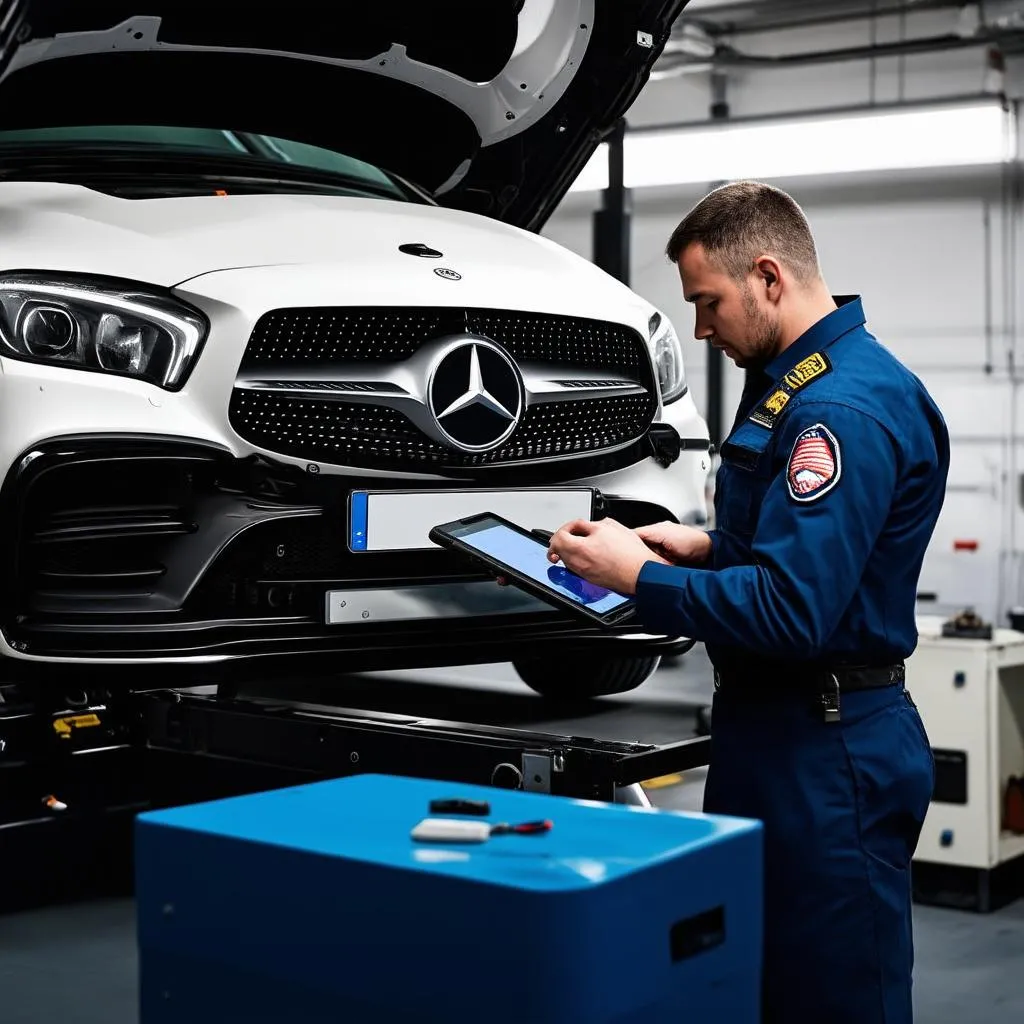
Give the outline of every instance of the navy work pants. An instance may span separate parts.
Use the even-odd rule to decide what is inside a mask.
[[[934,784],[934,762],[919,713],[903,686],[843,694],[841,722],[828,724],[809,697],[775,692],[760,695],[716,693],[712,713],[712,750],[705,794],[705,812],[756,818],[765,824],[765,910],[763,1022],[769,1024],[908,1024],[912,1021],[911,979],[913,960],[910,866]]]

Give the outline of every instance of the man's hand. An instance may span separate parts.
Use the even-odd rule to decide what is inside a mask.
[[[625,594],[634,594],[638,575],[645,562],[653,560],[669,564],[667,559],[653,552],[635,531],[610,518],[597,521],[575,520],[566,524],[553,534],[549,544],[549,560],[556,563],[560,561],[569,569],[589,582]]]
[[[669,522],[663,522],[637,528],[634,532],[650,549],[671,564],[690,566],[698,566],[707,562],[712,552],[712,545],[710,535],[701,529]]]

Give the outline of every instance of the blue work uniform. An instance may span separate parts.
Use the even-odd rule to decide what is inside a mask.
[[[860,297],[848,297],[760,371],[749,372],[736,423],[722,447],[716,489],[711,561],[698,569],[646,562],[637,582],[637,619],[649,630],[703,641],[717,673],[705,811],[759,818],[765,825],[765,944],[763,1004],[766,1023],[903,1024],[912,1020],[911,860],[933,789],[934,761],[920,716],[903,684],[902,663],[916,647],[916,596],[920,570],[944,499],[949,461],[948,433],[943,418],[921,382],[867,331]],[[849,679],[851,690],[834,697],[836,682]],[[870,689],[853,685],[868,677]]]

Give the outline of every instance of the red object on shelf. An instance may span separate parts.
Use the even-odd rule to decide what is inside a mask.
[[[976,551],[979,545],[977,540],[971,540],[961,539],[959,540],[954,540],[953,545],[954,550],[959,551]]]
[[[1012,776],[1008,779],[1004,795],[1003,820],[1001,827],[1017,835],[1024,835],[1024,776]]]

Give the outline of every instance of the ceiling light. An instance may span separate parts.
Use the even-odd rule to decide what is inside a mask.
[[[665,185],[876,171],[993,165],[1013,160],[1018,152],[1013,117],[999,101],[984,101],[811,116],[794,119],[762,119],[714,124],[704,123],[664,129],[644,129],[627,132],[624,144],[624,183],[631,188]],[[569,191],[589,191],[607,188],[607,151],[603,144],[582,171]]]

